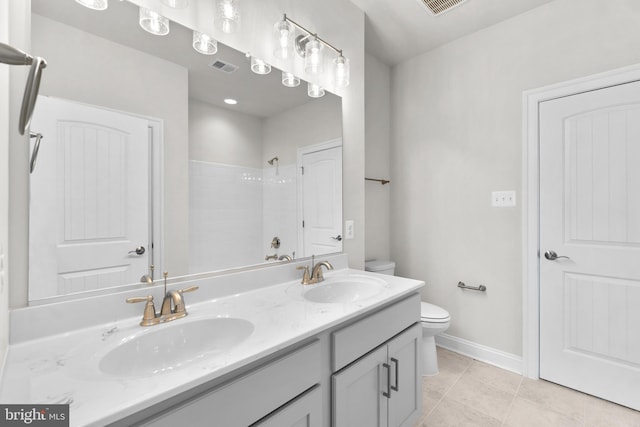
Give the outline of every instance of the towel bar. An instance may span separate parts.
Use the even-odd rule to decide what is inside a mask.
[[[480,285],[476,287],[468,286],[463,282],[460,281],[458,284],[458,287],[463,289],[467,289],[476,291],[485,292],[487,288],[486,287],[485,285]]]

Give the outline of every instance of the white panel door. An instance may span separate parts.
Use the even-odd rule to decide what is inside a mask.
[[[301,177],[302,185],[302,204],[303,226],[302,232],[303,238],[303,256],[317,255],[338,252],[342,251],[342,146],[302,154],[302,173]]]
[[[547,101],[540,105],[540,376],[545,379],[640,410],[640,81]],[[554,251],[559,257],[554,259],[548,251]]]
[[[148,270],[150,232],[149,219],[149,134],[147,121],[127,115],[63,100],[41,96],[38,100],[31,128],[43,135],[36,167],[30,178],[30,256],[29,260],[30,300],[138,282]],[[147,249],[143,255],[130,252],[141,245]]]

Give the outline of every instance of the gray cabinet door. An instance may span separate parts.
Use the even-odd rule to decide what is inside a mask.
[[[356,426],[379,427],[387,427],[388,399],[382,394],[388,391],[388,378],[389,368],[387,364],[387,346],[383,346],[360,359],[338,373],[332,376],[332,409],[333,427],[352,427]]]
[[[422,409],[422,395],[420,371],[422,352],[421,353],[422,333],[420,324],[416,324],[389,342],[388,347],[389,364],[391,368],[391,396],[389,400],[389,427],[412,427],[419,417]]]
[[[295,399],[266,418],[252,425],[251,427],[321,427],[323,420],[322,412],[323,408],[322,401],[321,387],[318,385]]]

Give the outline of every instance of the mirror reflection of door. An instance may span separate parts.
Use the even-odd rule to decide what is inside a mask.
[[[342,152],[341,139],[327,143],[299,149],[300,179],[299,191],[301,192],[299,199],[302,203],[299,209],[302,220],[300,236],[301,240],[299,247],[303,250],[302,256],[318,255],[342,251]]]
[[[30,227],[29,300],[33,300],[138,282],[141,276],[147,273],[150,262],[150,137],[148,121],[137,117],[59,99],[40,96],[38,100],[31,128],[43,135],[36,166],[30,178]]]

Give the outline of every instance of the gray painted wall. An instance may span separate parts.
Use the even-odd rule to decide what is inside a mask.
[[[391,150],[391,73],[390,67],[368,53],[365,58],[365,80],[366,84],[365,97],[365,135],[366,139],[365,150],[365,177],[389,180],[391,175],[390,158],[393,154]],[[395,183],[384,184],[374,181],[366,181],[365,186],[365,260],[389,260],[391,255],[390,242],[390,218],[391,210],[390,199]]]
[[[594,0],[556,0],[538,8],[404,62],[393,69],[392,136],[392,256],[398,263],[398,274],[427,281],[422,298],[448,309],[452,319],[448,334],[516,355],[522,354],[522,306],[521,225],[522,91],[640,62],[640,3],[635,0],[611,0],[604,3]],[[490,195],[493,190],[517,190],[518,208],[491,208]],[[460,291],[456,286],[460,279],[471,285],[486,284],[487,294]]]

